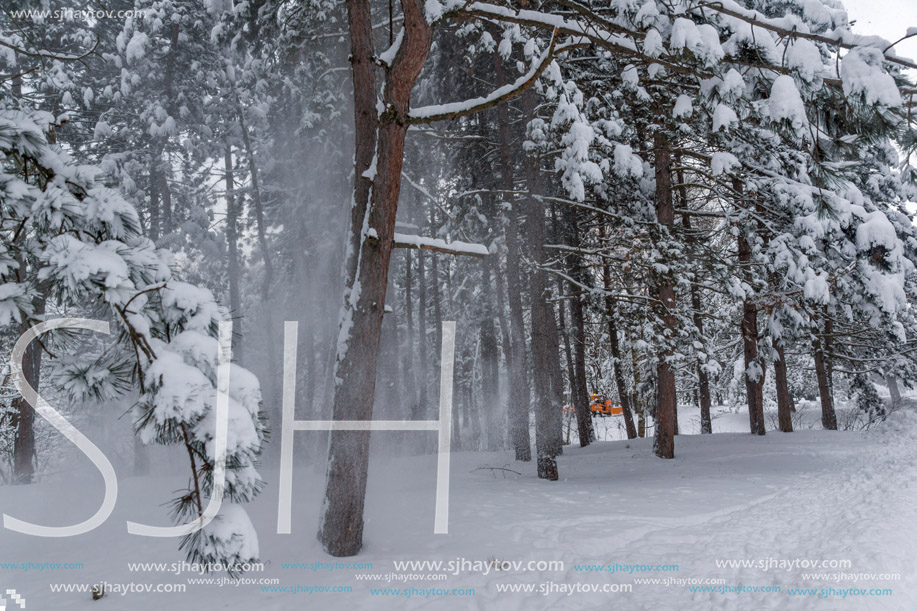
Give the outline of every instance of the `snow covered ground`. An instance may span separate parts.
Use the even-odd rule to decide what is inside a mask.
[[[509,453],[453,455],[450,534],[432,534],[436,457],[374,458],[370,475],[364,551],[357,558],[335,559],[323,554],[315,539],[322,488],[318,465],[296,467],[292,535],[276,535],[277,489],[271,484],[250,510],[259,533],[264,570],[246,573],[245,580],[279,580],[273,584],[189,584],[202,576],[173,569],[183,559],[175,541],[128,536],[124,520],[165,524],[165,508],[157,506],[184,482],[179,478],[122,478],[118,506],[106,524],[90,534],[70,539],[38,539],[0,530],[0,591],[15,589],[32,609],[152,610],[165,609],[472,609],[504,611],[549,609],[696,610],[716,609],[917,610],[917,497],[913,483],[917,468],[917,414],[908,410],[869,432],[804,431],[753,437],[743,432],[747,426],[747,414],[719,414],[713,436],[678,436],[675,461],[654,459],[650,439],[603,441],[584,449],[568,447],[559,462],[561,481],[550,483],[536,480],[533,464],[516,464]],[[0,512],[52,525],[73,522],[93,513],[99,501],[101,484],[87,467],[84,474],[27,487],[0,487]],[[90,585],[106,581],[110,593],[94,602],[89,592],[51,592],[52,584]],[[186,593],[117,593],[128,583],[133,587],[186,585]],[[15,567],[11,564],[82,563],[81,569]],[[429,565],[395,566],[402,561],[453,562],[438,570]],[[690,434],[690,413],[681,414],[681,430]],[[162,567],[130,568],[129,563],[167,563]],[[368,564],[360,568],[332,566],[334,562]],[[520,474],[478,468],[505,466]],[[891,594],[870,594],[871,589],[891,589]]]

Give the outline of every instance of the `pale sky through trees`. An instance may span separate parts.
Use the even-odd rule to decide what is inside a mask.
[[[917,3],[912,0],[844,0],[850,19],[858,21],[854,30],[864,34],[874,34],[882,36],[893,42],[905,34],[908,27],[917,27]],[[917,58],[917,39],[910,39],[897,46],[898,54],[905,57]]]

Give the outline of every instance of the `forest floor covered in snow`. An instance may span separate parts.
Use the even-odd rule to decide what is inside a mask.
[[[225,574],[211,579],[178,566],[183,558],[175,540],[128,536],[125,520],[166,524],[164,501],[184,483],[181,477],[120,478],[119,502],[109,521],[91,533],[74,538],[40,539],[0,530],[0,590],[15,589],[32,609],[143,610],[176,609],[473,609],[506,611],[548,609],[697,610],[716,609],[917,610],[917,487],[917,414],[905,409],[867,432],[804,430],[791,434],[748,435],[746,414],[723,413],[713,423],[717,434],[710,436],[686,434],[677,437],[675,461],[654,458],[651,439],[600,441],[584,449],[568,446],[559,461],[560,482],[538,481],[533,464],[514,463],[510,452],[453,454],[449,535],[433,535],[436,456],[372,459],[363,552],[355,558],[333,559],[322,552],[315,538],[322,493],[322,473],[318,465],[295,467],[292,535],[275,535],[277,509],[276,472],[264,471],[268,486],[249,510],[259,534],[264,569],[243,575],[247,583],[228,583]],[[0,512],[45,524],[73,523],[93,513],[101,498],[101,484],[89,468],[82,475],[53,478],[36,486],[0,488]],[[133,589],[185,586],[183,593],[119,592],[132,584]],[[93,601],[88,588],[104,581],[110,590],[100,601]],[[690,414],[682,414],[681,430],[690,433]],[[79,563],[80,569],[57,568],[54,563]],[[51,592],[68,586],[84,592]]]

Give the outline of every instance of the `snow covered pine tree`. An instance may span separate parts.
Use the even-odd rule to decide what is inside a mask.
[[[214,453],[218,323],[227,317],[208,290],[177,281],[171,274],[169,256],[142,235],[139,214],[117,192],[103,185],[105,177],[96,166],[77,165],[60,146],[48,142],[57,125],[52,114],[4,107],[0,112],[0,203],[0,326],[16,328],[45,319],[33,306],[40,290],[55,311],[65,313],[102,312],[118,325],[118,345],[90,362],[54,354],[54,337],[41,339],[53,378],[74,396],[112,399],[139,387],[140,399],[134,409],[136,429],[146,443],[184,444],[191,463],[191,482],[188,491],[173,501],[173,518],[182,523],[199,519],[205,505],[205,496],[214,494]],[[206,527],[185,537],[181,544],[190,561],[232,568],[258,559],[257,535],[242,505],[258,494],[262,484],[255,465],[265,434],[260,417],[260,390],[256,377],[232,364],[229,381],[229,409],[223,508]]]

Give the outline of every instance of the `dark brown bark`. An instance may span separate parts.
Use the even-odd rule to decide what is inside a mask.
[[[557,349],[556,339],[552,338],[552,331],[556,336],[556,320],[553,308],[547,300],[549,294],[546,273],[541,266],[545,261],[544,245],[545,241],[545,210],[542,202],[537,196],[540,191],[538,160],[528,159],[526,167],[526,181],[530,193],[536,196],[528,198],[528,217],[526,225],[530,255],[535,266],[532,270],[530,291],[532,324],[531,337],[534,368],[535,408],[535,435],[538,477],[552,481],[558,480],[558,470],[556,458],[562,446],[562,431],[554,428],[561,423],[554,417],[562,413],[562,395],[557,392],[556,377],[560,374],[550,354]]]
[[[659,305],[659,318],[662,322],[665,336],[658,339],[662,346],[657,355],[657,398],[654,443],[654,452],[657,457],[669,459],[674,458],[674,438],[676,430],[676,406],[677,400],[674,370],[671,361],[674,354],[673,343],[676,335],[675,300],[675,280],[668,273],[657,276],[655,290]],[[658,131],[654,137],[655,175],[656,179],[656,210],[657,222],[668,231],[674,226],[674,204],[672,194],[671,155],[671,145],[665,133]]]
[[[792,415],[792,400],[787,378],[787,369],[785,353],[783,345],[777,345],[777,358],[774,364],[775,380],[777,395],[778,417],[778,427],[781,432],[793,432]]]
[[[837,430],[837,422],[835,410],[833,404],[833,388],[831,372],[828,362],[829,358],[825,353],[829,345],[829,338],[831,331],[830,319],[826,318],[824,336],[816,334],[813,340],[813,355],[822,413],[822,423],[824,428],[828,430]]]
[[[752,298],[745,298],[743,305],[743,314],[741,329],[745,370],[744,374],[746,389],[751,434],[765,435],[763,404],[764,362],[759,358],[758,347],[758,339],[757,306]],[[751,248],[742,232],[738,238],[738,257],[740,265],[746,269],[745,276],[751,276],[747,270],[751,259]]]
[[[763,408],[763,388],[765,377],[765,364],[759,354],[758,345],[759,334],[757,321],[758,309],[753,297],[746,297],[743,304],[743,316],[741,324],[741,332],[745,370],[744,376],[745,380],[750,429],[751,434],[765,435],[765,426]],[[752,286],[751,256],[752,250],[744,231],[740,227],[737,239],[738,261],[747,285]],[[737,178],[732,181],[735,191],[740,194],[744,192],[744,184]]]
[[[701,434],[712,434],[711,400],[710,389],[709,376],[702,364],[698,362],[696,368],[698,379],[698,391],[700,408],[701,426]],[[691,295],[693,314],[693,320],[699,336],[703,338],[703,321],[701,313],[701,305],[699,292],[696,286],[691,286]]]
[[[347,0],[355,106],[355,181],[348,257],[346,263],[346,287],[335,371],[333,420],[368,420],[372,418],[375,384],[390,258],[392,250],[411,91],[426,61],[432,42],[432,29],[425,19],[423,0],[402,0],[405,35],[390,67],[385,69],[386,79],[381,102],[385,112],[377,113],[374,56],[370,2],[366,0]],[[362,548],[363,516],[368,467],[370,435],[368,431],[333,431],[331,435],[323,516],[320,528],[320,540],[325,551],[334,556],[353,556]],[[374,162],[375,175],[365,174]],[[375,232],[368,236],[363,227]]]

